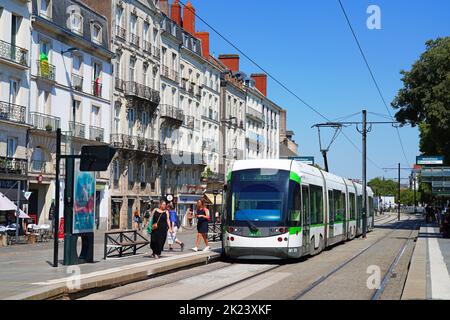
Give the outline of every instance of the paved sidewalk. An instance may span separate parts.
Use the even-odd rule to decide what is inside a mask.
[[[74,269],[62,265],[63,251],[63,243],[59,243],[59,251],[60,265],[57,269],[52,267],[53,253],[53,242],[30,245],[16,245],[0,248],[0,299],[3,299],[23,294],[32,291],[41,290],[50,285],[58,284],[73,275]],[[175,251],[171,252],[167,251],[168,247],[166,242],[166,247],[161,259],[155,260],[150,257],[151,251],[150,247],[140,250],[143,254],[126,258],[103,260],[104,232],[97,232],[95,235],[94,258],[95,262],[91,264],[84,264],[79,266],[80,274],[88,278],[92,276],[109,274],[120,271],[126,274],[129,266],[142,268],[148,266],[158,264],[163,264],[167,261],[175,262],[186,257],[194,257],[198,255],[189,250],[194,246],[196,234],[192,229],[178,234],[178,238],[185,243],[185,251],[181,253],[179,246],[175,246]],[[221,242],[211,244],[212,249],[220,248]]]
[[[422,300],[427,299],[446,300],[450,300],[450,239],[443,239],[436,225],[428,225],[421,228],[417,242],[411,262],[410,268],[401,300]]]

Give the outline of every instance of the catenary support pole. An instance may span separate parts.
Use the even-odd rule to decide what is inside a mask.
[[[363,193],[362,215],[363,223],[362,221],[363,227],[363,238],[366,238],[367,226],[367,183],[366,160],[367,162],[366,153],[367,131],[367,111],[363,109],[362,116],[363,116],[362,123],[362,179],[363,189],[362,193]]]
[[[401,212],[400,208],[401,202],[400,203],[401,189],[401,165],[399,162],[398,167],[398,202],[397,206],[398,216],[398,221],[402,220],[401,219]]]

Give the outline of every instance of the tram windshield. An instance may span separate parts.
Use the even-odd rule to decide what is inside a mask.
[[[252,169],[234,172],[232,176],[231,188],[230,188],[228,205],[229,221],[235,223],[239,224],[250,221],[257,225],[262,225],[266,224],[275,225],[282,225],[285,219],[283,213],[285,209],[289,183],[289,171]]]

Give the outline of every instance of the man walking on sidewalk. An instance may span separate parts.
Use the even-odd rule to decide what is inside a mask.
[[[169,209],[169,218],[172,232],[168,232],[168,238],[169,250],[173,252],[173,246],[175,243],[179,245],[180,245],[181,251],[184,251],[184,243],[177,239],[177,232],[179,227],[179,223],[177,213],[174,208],[174,206],[171,202],[168,207]]]

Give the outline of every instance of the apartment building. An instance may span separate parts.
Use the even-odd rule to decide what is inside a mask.
[[[159,200],[160,192],[161,161],[164,148],[160,136],[160,107],[161,96],[160,92],[161,54],[160,45],[162,16],[157,5],[157,1],[131,0],[126,1],[118,0],[106,1],[84,0],[98,11],[109,17],[111,24],[111,50],[116,54],[113,61],[114,77],[114,85],[112,103],[112,116],[111,143],[118,151],[116,156],[112,163],[110,175],[112,187],[110,203],[111,207],[109,229],[131,229],[135,211],[142,214],[151,207]]]
[[[28,182],[31,193],[28,210],[29,215],[35,218],[37,223],[47,223],[49,219],[49,212],[54,196],[55,183],[60,183],[63,191],[64,185],[63,180],[55,182],[55,162],[56,140],[55,130],[60,128],[64,135],[62,151],[67,154],[79,154],[82,145],[110,144],[112,71],[111,63],[112,53],[109,49],[109,28],[107,19],[80,1],[74,0],[59,1],[55,0],[31,0],[31,63],[29,123],[33,127],[29,130],[28,149]],[[96,214],[97,228],[107,229],[110,191],[109,172],[103,172],[96,175]]]
[[[12,199],[16,198],[18,182],[20,182],[20,190],[27,190],[27,178],[28,164],[26,147],[28,126],[27,108],[29,97],[30,81],[29,77],[30,65],[29,53],[30,43],[30,17],[28,4],[23,1],[5,0],[0,2],[0,121],[0,191]],[[6,223],[6,217],[3,213],[0,217],[0,224]]]

